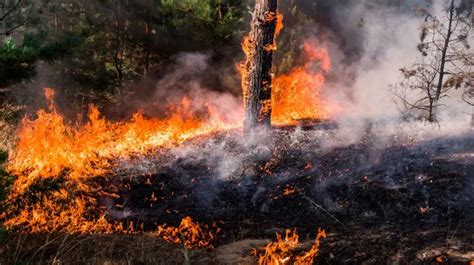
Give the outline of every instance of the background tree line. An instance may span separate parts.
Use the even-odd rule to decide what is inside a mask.
[[[210,54],[210,64],[224,66],[233,70],[243,57],[241,42],[249,27],[248,22],[255,2],[250,0],[41,0],[0,0],[0,88],[7,88],[17,94],[14,99],[21,105],[32,105],[41,95],[31,95],[31,89],[19,89],[36,81],[41,82],[33,86],[48,85],[60,89],[63,94],[81,94],[88,98],[105,96],[117,98],[138,87],[143,90],[152,91],[158,79],[166,72],[176,55],[185,52],[201,52]],[[301,5],[300,0],[282,1],[281,10],[285,15],[285,34],[280,36],[280,48],[278,52],[276,71],[285,72],[297,61],[300,54],[301,38],[305,36],[306,28],[316,26],[317,2]],[[220,84],[217,77],[220,73],[208,72],[209,84],[215,84],[216,89],[229,91],[240,96],[240,83],[236,69],[235,74],[228,78],[235,79],[229,84]]]
[[[47,0],[4,0],[0,10],[0,32],[3,43],[0,52],[0,85],[4,86],[27,79],[31,79],[35,73],[35,62],[40,61],[50,62],[61,60],[63,74],[81,85],[100,90],[108,90],[120,94],[127,82],[140,78],[146,78],[156,73],[160,65],[178,52],[202,50],[221,45],[229,45],[239,31],[246,6],[242,1],[222,0],[141,0],[137,1],[125,0],[85,0],[81,1]]]
[[[0,100],[4,103],[9,95],[4,90],[20,93],[14,99],[25,106],[32,90],[17,89],[39,80],[46,84],[60,88],[65,93],[89,96],[93,95],[124,96],[131,88],[142,87],[151,91],[176,56],[182,52],[210,52],[211,64],[234,67],[242,58],[241,42],[249,27],[248,22],[255,1],[249,0],[21,0],[0,0]],[[472,0],[457,0],[453,9],[451,20],[457,24],[450,36],[444,58],[447,72],[439,74],[443,57],[438,48],[444,46],[449,17],[436,17],[428,13],[419,12],[418,16],[426,18],[419,47],[421,59],[414,64],[404,68],[404,79],[398,92],[405,112],[411,115],[416,110],[425,111],[429,120],[430,105],[436,107],[445,94],[447,88],[464,88],[463,99],[472,104],[472,54],[467,44],[472,23]],[[364,52],[364,29],[372,25],[366,25],[363,16],[356,25],[347,25],[336,18],[355,2],[348,0],[283,0],[280,5],[280,11],[285,15],[284,20],[285,27],[278,40],[279,44],[274,63],[277,73],[283,73],[302,61],[301,44],[303,38],[318,35],[329,36],[331,43],[336,43],[343,54],[340,64],[355,65]],[[365,8],[389,7],[402,12],[413,12],[413,5],[401,0],[364,0]],[[217,84],[215,88],[240,94],[239,80],[229,84]],[[410,101],[404,95],[418,90],[421,101]],[[219,73],[210,71],[207,75],[210,83],[215,85]],[[421,79],[420,75],[435,77],[430,84]],[[419,4],[431,2],[428,0],[408,1]],[[464,70],[453,69],[453,63]],[[421,71],[430,69],[429,64],[433,70],[429,73]],[[43,68],[47,77],[39,74]],[[232,78],[239,78],[236,73]],[[351,73],[343,72],[350,77]]]

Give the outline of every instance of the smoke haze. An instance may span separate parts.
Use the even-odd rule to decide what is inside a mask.
[[[421,26],[424,21],[424,10],[438,17],[442,17],[448,1],[399,1],[397,7],[394,3],[383,5],[369,5],[370,0],[342,6],[341,1],[336,1],[332,4],[323,5],[328,11],[330,31],[337,37],[332,38],[332,53],[339,56],[332,56],[339,61],[334,61],[336,78],[332,84],[327,86],[324,90],[329,106],[335,106],[334,118],[339,120],[349,118],[378,120],[383,119],[396,120],[400,119],[400,111],[395,103],[395,98],[392,87],[397,85],[402,79],[399,69],[412,64],[421,56],[416,47],[419,42],[419,38]],[[467,123],[470,118],[470,109],[467,104],[463,103],[458,91],[453,91],[452,96],[443,102],[447,107],[440,108],[438,115],[440,122],[454,119]]]

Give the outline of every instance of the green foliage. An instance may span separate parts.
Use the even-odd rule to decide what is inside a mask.
[[[4,86],[25,79],[29,79],[33,75],[34,69],[35,56],[31,57],[31,49],[25,49],[16,46],[12,38],[8,37],[0,48],[0,85]]]
[[[51,64],[57,62],[61,64],[59,74],[78,87],[113,92],[115,88],[124,86],[149,75],[160,75],[162,64],[167,62],[176,54],[185,51],[208,51],[222,48],[240,50],[240,44],[243,28],[248,28],[243,19],[248,10],[248,1],[224,0],[150,0],[136,1],[114,0],[90,0],[65,2],[58,0],[44,0],[38,1],[24,0],[20,10],[10,17],[11,24],[25,22],[12,38],[4,38],[0,50],[0,86],[7,86],[18,82],[32,80],[35,76],[35,67],[40,60]],[[7,25],[0,24],[0,28],[7,30]]]
[[[6,151],[0,150],[0,164],[4,163],[4,161],[5,163],[8,157],[8,153]]]
[[[292,0],[290,3],[286,3],[286,6],[280,6],[280,12],[284,13],[284,17],[283,21],[284,27],[278,38],[278,51],[275,55],[275,62],[277,74],[286,73],[296,65],[301,64],[300,60],[305,57],[301,52],[302,41],[308,36],[308,29],[313,27],[317,23],[315,19],[306,14],[297,5],[296,1]]]
[[[28,34],[24,36],[23,41],[21,45],[16,45],[15,41],[10,37],[5,38],[2,46],[0,46],[0,86],[10,85],[12,83],[31,79],[35,74],[35,65],[37,61],[41,60],[52,64],[56,60],[58,60],[71,53],[72,49],[81,43],[81,38],[71,35],[60,36],[57,40],[50,42],[47,41],[46,36],[47,36],[46,32],[41,31],[35,34]]]
[[[221,0],[162,0],[157,8],[159,13],[165,19],[165,23],[169,25],[168,30],[173,35],[189,36],[191,38],[186,43],[196,46],[204,45],[215,42],[222,43],[230,40],[237,32],[238,27],[243,15],[243,4],[233,3],[230,0],[225,3]]]

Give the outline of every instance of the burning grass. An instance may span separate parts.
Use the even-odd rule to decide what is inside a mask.
[[[321,239],[326,237],[326,234],[324,230],[319,230],[314,243],[309,251],[296,255],[291,254],[295,250],[299,243],[299,237],[296,231],[287,229],[284,240],[281,235],[277,233],[275,242],[271,242],[260,250],[256,249],[254,253],[259,256],[258,263],[260,265],[281,265],[285,264],[306,265],[310,265],[314,263],[314,258],[318,255]],[[264,252],[261,254],[258,252]]]
[[[166,225],[159,226],[156,234],[163,239],[169,242],[181,245],[188,249],[192,249],[205,248],[212,247],[211,242],[215,239],[216,235],[219,231],[218,227],[215,232],[210,232],[208,227],[202,227],[198,224],[192,221],[192,217],[184,217],[178,227],[170,227]],[[216,225],[212,225],[215,227]]]
[[[448,229],[450,242],[464,256],[469,254],[471,244],[465,236],[472,232],[473,213],[469,180],[474,164],[467,155],[474,151],[472,135],[444,138],[427,141],[402,143],[398,134],[380,146],[373,142],[374,136],[364,138],[356,144],[325,148],[321,142],[336,136],[329,130],[296,130],[279,129],[256,137],[250,143],[237,132],[198,139],[156,154],[150,153],[132,158],[110,161],[115,170],[102,176],[85,178],[71,183],[64,176],[36,180],[20,198],[11,198],[7,219],[24,216],[12,222],[11,231],[55,234],[61,231],[75,238],[116,238],[117,241],[152,236],[157,240],[166,236],[171,241],[177,243],[176,249],[183,250],[184,235],[213,238],[212,245],[218,248],[209,252],[189,252],[190,260],[219,264],[229,256],[216,257],[228,243],[250,238],[272,238],[276,231],[289,227],[297,227],[299,238],[314,238],[314,231],[319,227],[324,227],[331,233],[321,246],[317,260],[343,264],[365,262],[376,264],[391,259],[409,263],[423,256],[422,252],[445,245]],[[288,256],[294,259],[304,252],[302,248],[295,247]],[[261,249],[268,243],[260,243],[241,253],[249,258],[251,248]],[[441,253],[453,261],[452,247]],[[219,233],[210,225],[210,231],[205,226],[219,221]],[[45,249],[55,254],[56,243]],[[253,264],[259,258],[254,256],[248,264]],[[311,251],[314,241],[305,248]],[[191,227],[198,224],[194,220],[199,220],[199,229]],[[23,250],[21,255],[28,256],[28,250]],[[290,233],[287,242],[295,237]],[[466,260],[459,255],[455,260]],[[233,161],[232,167],[224,161]],[[162,226],[164,222],[175,226]],[[285,242],[286,237],[281,235],[281,241]],[[430,209],[421,213],[420,208]],[[161,236],[157,234],[161,225]],[[429,259],[438,257],[430,254]],[[175,260],[182,261],[182,255]],[[87,188],[78,187],[79,183]]]
[[[225,130],[239,126],[238,122],[225,120],[212,106],[207,106],[207,115],[203,117],[193,115],[190,105],[190,101],[185,98],[178,106],[170,106],[170,116],[165,119],[147,119],[140,113],[136,113],[130,122],[111,122],[101,117],[98,108],[91,106],[87,123],[80,125],[69,125],[58,112],[54,103],[54,90],[47,88],[45,94],[48,100],[49,111],[41,110],[37,112],[37,118],[33,120],[25,118],[18,133],[18,142],[9,159],[8,170],[19,177],[15,184],[15,193],[21,194],[29,186],[38,179],[60,176],[62,172],[67,171],[66,180],[75,180],[105,174],[110,168],[110,159],[127,157],[133,154],[144,154],[155,148],[170,147],[178,145],[189,139],[202,135],[206,135],[216,131]]]
[[[140,112],[135,113],[130,121],[110,121],[104,118],[97,107],[91,105],[86,122],[68,121],[60,114],[54,102],[55,93],[53,89],[45,88],[45,94],[49,109],[37,111],[36,118],[24,118],[16,134],[17,140],[8,160],[7,170],[16,177],[9,200],[11,207],[7,213],[8,219],[5,223],[8,227],[22,227],[32,232],[44,232],[63,231],[73,233],[89,233],[120,231],[124,229],[120,224],[108,223],[106,207],[89,211],[97,203],[95,193],[101,192],[87,183],[88,179],[111,174],[115,171],[116,161],[126,161],[134,157],[146,156],[163,150],[176,148],[193,139],[210,138],[215,134],[241,128],[241,115],[231,118],[214,104],[205,102],[203,106],[199,106],[191,99],[184,97],[181,102],[168,105],[168,114],[163,118],[149,118]],[[324,83],[324,75],[330,68],[330,60],[325,49],[306,43],[304,48],[308,61],[304,66],[296,68],[286,75],[279,77],[275,80],[274,107],[275,111],[272,120],[276,125],[294,124],[303,119],[312,119],[325,117],[318,91]],[[282,27],[282,17],[278,15],[278,32]],[[49,184],[60,188],[50,189]],[[313,71],[315,63],[320,66]]]

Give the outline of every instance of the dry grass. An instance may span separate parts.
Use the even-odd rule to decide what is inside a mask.
[[[6,151],[10,151],[13,147],[14,133],[16,127],[24,113],[25,107],[23,106],[16,105],[9,103],[5,102],[0,105],[0,150]]]
[[[183,264],[184,260],[184,256],[181,247],[164,242],[157,237],[145,234],[137,235],[116,234],[108,235],[81,235],[59,234],[9,234],[7,241],[3,244],[0,243],[0,264],[112,264]],[[191,264],[213,264],[214,262],[206,257],[207,250],[194,250],[190,252],[190,258]]]
[[[0,120],[0,150],[7,151],[11,150],[13,146],[14,133],[15,127],[11,124],[4,121]]]

